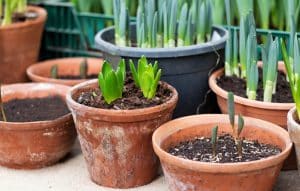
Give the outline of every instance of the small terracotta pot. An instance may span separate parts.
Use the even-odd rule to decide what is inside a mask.
[[[296,155],[298,163],[298,170],[300,170],[300,124],[295,121],[295,118],[297,118],[296,113],[296,108],[294,107],[289,111],[287,116],[288,122],[288,130],[290,137],[293,142],[295,147]]]
[[[26,74],[26,68],[30,65],[36,63],[39,53],[40,45],[44,24],[46,20],[47,15],[46,11],[42,8],[29,6],[27,11],[32,11],[37,13],[38,17],[36,19],[18,23],[16,23],[6,26],[0,28],[0,69],[0,81],[5,84],[12,83],[23,82],[28,81]]]
[[[236,114],[242,114],[243,116],[247,116],[268,121],[280,126],[287,130],[287,125],[286,118],[288,111],[296,104],[292,103],[268,103],[260,101],[252,100],[235,95],[234,98],[235,106],[235,110]],[[224,69],[220,69],[215,72],[210,76],[209,81],[209,85],[212,90],[216,95],[218,104],[221,111],[224,114],[228,113],[227,106],[227,100],[228,92],[217,85],[217,79],[224,75]],[[297,169],[295,153],[293,151],[286,161],[283,169],[286,170]],[[279,62],[278,69],[281,71],[285,72],[285,68],[283,62]],[[262,62],[258,62],[258,65],[262,66]]]
[[[72,86],[76,85],[85,81],[87,81],[87,79],[80,79],[76,80],[72,79],[68,80],[56,79],[51,78],[51,68],[54,64],[58,66],[58,74],[61,75],[79,75],[80,65],[80,64],[83,60],[83,58],[63,58],[61,59],[57,59],[49,60],[35,64],[27,68],[27,74],[30,79],[34,82],[43,82],[60,84],[65,85]],[[98,74],[101,70],[103,62],[103,59],[91,58],[87,58],[88,68],[88,75],[94,74]]]
[[[169,85],[167,85],[172,92],[172,96],[170,100],[165,103],[158,106],[143,109],[127,110],[111,110],[94,108],[79,104],[74,99],[78,98],[79,94],[90,89],[98,87],[97,80],[92,80],[78,85],[72,88],[67,95],[67,102],[73,116],[84,156],[87,163],[88,169],[92,180],[99,185],[116,188],[129,188],[144,185],[152,181],[157,175],[159,161],[156,156],[151,145],[151,138],[155,129],[172,118],[172,114],[178,99],[177,91]]]
[[[276,125],[268,122],[253,118],[245,117],[245,127],[241,136],[249,140],[257,140],[262,143],[275,145],[282,149],[281,153],[277,155],[260,160],[250,162],[232,163],[227,163],[223,164],[217,163],[199,162],[176,157],[166,152],[169,147],[179,144],[180,142],[192,139],[196,137],[211,137],[211,128],[215,125],[219,125],[219,132],[226,133],[231,133],[232,129],[227,115],[218,114],[205,115],[191,116],[177,119],[164,124],[155,131],[152,138],[154,150],[159,157],[162,164],[163,170],[171,191],[195,190],[232,191],[271,191],[285,159],[289,154],[292,147],[292,144],[287,132],[283,129]]]
[[[32,169],[39,168],[51,165],[63,158],[71,149],[76,139],[76,132],[71,114],[68,114],[57,119],[50,121],[24,122],[22,123],[0,121],[0,164],[7,167],[21,169]],[[3,86],[2,92],[3,98],[3,103],[13,99],[41,98],[59,94],[64,100],[69,87],[60,85],[40,83],[29,83],[27,84],[19,84]]]

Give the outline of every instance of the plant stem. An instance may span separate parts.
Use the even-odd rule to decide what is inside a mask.
[[[267,80],[265,85],[264,92],[264,102],[272,102],[273,88],[274,82]]]
[[[2,86],[0,82],[0,106],[2,117],[4,122],[7,122],[7,119],[5,114],[4,107],[2,99],[2,93],[1,89],[2,91]]]

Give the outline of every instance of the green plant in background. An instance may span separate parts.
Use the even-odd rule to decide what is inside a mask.
[[[158,84],[160,80],[161,74],[161,69],[158,69],[158,64],[156,61],[153,66],[152,64],[148,62],[145,56],[142,56],[139,60],[137,70],[131,59],[130,61],[130,68],[133,78],[135,82],[136,86],[140,88],[145,98],[151,99],[155,96],[157,89]]]
[[[298,119],[300,119],[300,50],[299,41],[297,37],[297,35],[294,39],[294,46],[293,63],[290,63],[291,60],[290,59],[284,42],[281,38],[281,49],[287,74],[289,81],[291,91],[296,105],[297,115]],[[293,67],[290,66],[293,65]]]
[[[6,123],[7,119],[5,114],[4,107],[2,97],[2,85],[0,82],[0,110],[3,121],[5,121]]]
[[[53,65],[50,70],[50,74],[51,78],[56,79],[58,78],[58,65]]]
[[[267,41],[265,45],[261,47],[262,54],[263,68],[263,78],[264,98],[264,102],[271,102],[272,100],[272,95],[276,93],[277,76],[278,70],[278,64],[279,44],[279,40],[277,37],[274,41],[270,33],[267,38]]]
[[[4,26],[12,24],[12,20],[13,14],[19,11],[21,13],[25,12],[26,8],[26,0],[5,0],[4,3],[4,17],[2,21],[1,25]],[[0,20],[1,22],[1,18]]]
[[[217,150],[217,146],[218,132],[218,126],[215,126],[212,130],[211,138],[212,150],[213,157],[216,157]]]
[[[212,13],[213,23],[219,25],[223,24],[224,22],[225,8],[224,10],[225,5],[224,0],[212,0],[212,11],[213,9]]]
[[[99,74],[98,79],[99,85],[103,96],[106,103],[110,104],[114,101],[119,98],[122,98],[122,94],[124,86],[126,74],[125,61],[122,59],[120,62],[116,71],[114,70],[113,69],[109,62],[105,61],[104,61],[103,65],[102,70]]]
[[[123,47],[125,46],[129,46],[130,28],[130,21],[128,7],[127,9],[125,0],[114,0],[114,13],[115,33],[115,43],[119,46]]]
[[[80,75],[81,79],[86,79],[88,75],[88,65],[87,58],[84,58],[82,62],[80,64]]]

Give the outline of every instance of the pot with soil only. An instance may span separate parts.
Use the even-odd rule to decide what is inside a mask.
[[[201,113],[215,112],[216,108],[214,95],[205,96],[209,90],[208,83],[208,78],[211,72],[216,68],[221,67],[220,60],[223,60],[225,43],[228,35],[226,30],[220,27],[213,27],[213,38],[214,40],[201,44],[172,48],[149,48],[127,47],[120,47],[115,44],[114,27],[110,27],[101,31],[96,35],[95,39],[98,49],[102,51],[104,58],[112,62],[118,62],[119,59],[132,60],[137,64],[137,60],[143,55],[153,62],[157,60],[160,68],[164,71],[162,79],[174,87],[175,87],[179,94],[179,101],[174,113],[174,117],[178,117],[187,115],[196,114],[197,110]],[[136,39],[136,24],[131,24],[131,39]],[[204,100],[207,96],[210,100]]]
[[[33,83],[29,84],[17,84],[4,86],[2,90],[2,98],[4,105],[4,109],[7,122],[3,121],[2,113],[0,112],[0,160],[1,165],[12,168],[25,169],[30,169],[39,168],[51,165],[63,158],[71,149],[76,139],[76,133],[71,115],[65,103],[65,96],[69,87],[60,85],[40,83]]]
[[[45,21],[46,21],[47,13],[43,8],[37,7],[28,6],[27,11],[28,13],[32,12],[37,14],[37,18],[29,19],[21,22],[15,23],[5,26],[0,27],[0,68],[1,66],[0,75],[0,81],[3,83],[9,83],[24,82],[28,80],[26,76],[26,68],[30,65],[36,63],[39,54],[40,44],[42,34]]]
[[[212,150],[212,146],[207,146],[207,141],[210,145],[211,130],[214,125],[218,125],[220,133],[217,149],[217,156],[219,157],[226,141],[222,140],[224,135],[233,132],[227,115],[200,115],[198,116],[191,116],[177,119],[166,123],[157,129],[153,135],[153,146],[156,153],[159,156],[167,182],[171,191],[191,190],[207,190],[238,191],[242,190],[247,191],[271,191],[282,166],[283,162],[288,155],[292,147],[292,144],[286,131],[278,126],[268,122],[248,117],[245,117],[245,128],[241,134],[247,141],[244,140],[243,153],[248,149],[247,144],[252,141],[258,141],[261,146],[264,144],[280,150],[279,154],[252,161],[223,163],[213,162],[204,162],[199,159],[201,155],[197,155],[199,149],[204,142],[205,149],[210,153],[207,156],[211,155]],[[175,153],[181,149],[186,142],[185,146],[192,147],[191,153],[197,154],[191,155],[192,159],[187,159],[182,156],[178,157],[172,153],[171,147]],[[230,155],[230,146],[226,145],[225,149]],[[227,154],[222,153],[221,157],[226,158]],[[198,145],[190,143],[198,141]],[[255,153],[247,155],[250,156],[255,155]],[[234,139],[232,144],[235,144]]]
[[[84,58],[63,58],[61,59],[57,59],[44,61],[33,65],[27,68],[27,74],[30,79],[34,82],[43,82],[60,84],[64,85],[73,86],[93,78],[97,78],[98,73],[101,71],[103,60],[95,58],[86,58],[87,68],[87,72],[85,78],[86,79],[82,79],[80,75],[80,66],[83,61],[84,63]],[[51,74],[51,69],[55,66],[57,66],[57,77],[53,78]]]
[[[127,77],[124,88],[121,89],[123,96],[108,104],[99,88],[98,80],[93,80],[74,86],[67,95],[67,103],[72,113],[82,149],[88,168],[92,180],[99,185],[117,188],[129,188],[144,185],[152,181],[158,175],[158,171],[159,162],[155,154],[151,145],[151,137],[155,129],[172,118],[172,114],[177,102],[178,96],[176,90],[166,83],[162,82],[159,83],[155,97],[151,99],[146,99],[130,77]],[[125,62],[124,64],[124,74],[125,72]],[[103,69],[104,72],[108,70]]]

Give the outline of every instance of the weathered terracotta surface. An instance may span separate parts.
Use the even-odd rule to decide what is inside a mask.
[[[157,175],[159,162],[153,150],[151,143],[152,132],[162,124],[170,120],[178,99],[178,95],[175,89],[169,86],[172,91],[172,98],[167,102],[161,105],[144,109],[128,110],[108,110],[89,107],[79,104],[73,100],[81,93],[89,88],[93,88],[98,86],[97,80],[92,80],[73,87],[67,96],[67,102],[72,113],[78,134],[81,146],[88,168],[92,180],[96,183],[103,186],[118,188],[129,188],[144,185],[152,181]]]
[[[197,136],[201,136],[210,137],[212,128],[217,124],[219,127],[219,134],[223,132],[231,133],[232,129],[229,122],[228,115],[216,114],[212,115],[200,115],[181,118],[168,122],[161,126],[154,132],[152,141],[154,150],[159,157],[163,167],[163,171],[171,191],[197,191],[201,190],[210,191],[271,191],[282,166],[284,160],[289,154],[292,147],[292,144],[287,132],[278,126],[268,122],[253,118],[245,117],[245,127],[241,135],[247,139],[252,140],[258,140],[263,143],[273,144],[279,146],[282,150],[281,154],[264,159],[250,162],[219,164],[215,163],[199,162],[188,160],[174,156],[164,151],[169,147],[187,139],[192,139]]]
[[[43,29],[47,14],[43,8],[29,6],[27,10],[35,12],[38,14],[38,18],[33,20],[14,24],[9,25],[4,27],[0,27],[0,69],[0,81],[7,84],[12,83],[23,82],[28,81],[26,75],[26,68],[30,65],[36,63],[39,53],[40,45]]]
[[[58,74],[61,75],[79,75],[80,65],[80,64],[83,60],[82,56],[77,58],[66,58],[49,60],[32,65],[31,66],[27,68],[27,74],[30,79],[34,82],[43,82],[60,84],[65,85],[72,86],[76,85],[85,81],[87,81],[86,79],[70,80],[55,79],[51,78],[51,68],[54,64],[58,66]],[[101,70],[103,62],[103,59],[91,58],[87,58],[88,64],[88,75],[94,74],[98,74]]]
[[[299,171],[300,169],[300,124],[298,123],[294,120],[296,117],[296,108],[292,108],[288,113],[287,117],[288,123],[288,130],[291,140],[293,141],[296,153],[298,168]]]
[[[25,123],[4,122],[0,121],[0,164],[7,167],[22,169],[31,169],[44,167],[53,164],[62,158],[71,150],[76,138],[76,132],[72,118],[71,113],[52,121],[23,122]],[[65,99],[65,96],[69,88],[68,86],[40,83],[30,83],[26,84],[22,84],[8,85],[3,87],[2,92],[4,102],[14,99],[39,98],[46,97],[52,95],[58,95]]]
[[[268,103],[260,101],[251,100],[235,95],[234,98],[235,106],[235,110],[236,114],[242,114],[243,116],[247,116],[268,121],[278,125],[287,130],[287,123],[286,118],[288,111],[296,104],[292,103]],[[212,90],[217,96],[217,101],[220,109],[222,113],[228,113],[227,108],[227,95],[229,93],[217,85],[216,81],[220,76],[224,74],[224,69],[220,69],[215,72],[210,76],[209,81],[209,85]],[[285,170],[293,169],[297,169],[295,153],[293,151],[290,156],[287,160],[284,165]],[[281,61],[279,64],[279,71],[285,71],[284,65]],[[257,64],[262,65],[261,61]]]

